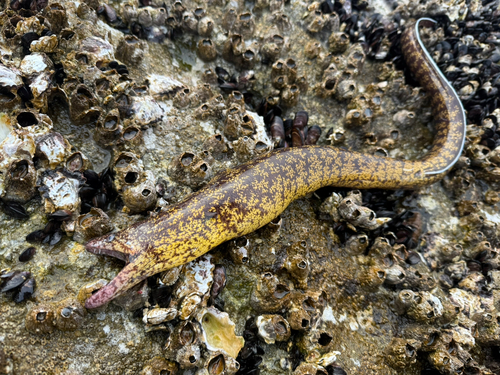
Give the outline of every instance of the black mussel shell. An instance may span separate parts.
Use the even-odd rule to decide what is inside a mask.
[[[72,216],[72,212],[68,210],[59,210],[49,215],[49,219],[51,219],[57,221],[65,221],[70,220]]]
[[[26,210],[21,204],[14,202],[4,202],[3,207],[4,212],[9,216],[10,216],[16,219],[25,219],[29,218],[29,215]]]
[[[36,285],[35,279],[34,278],[30,278],[22,285],[18,293],[16,294],[15,295],[13,299],[15,303],[20,303],[28,299],[33,295]]]
[[[36,248],[32,246],[30,247],[29,247],[20,254],[18,259],[22,262],[26,262],[32,259],[36,252]]]
[[[0,291],[2,293],[8,292],[13,290],[17,288],[23,284],[30,276],[31,278],[31,273],[27,271],[14,271],[14,274],[4,282]]]

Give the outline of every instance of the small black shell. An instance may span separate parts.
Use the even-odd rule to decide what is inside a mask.
[[[25,219],[29,218],[29,215],[26,210],[21,204],[14,202],[3,202],[3,209],[4,211],[7,215],[16,219]]]
[[[17,288],[23,284],[27,279],[31,277],[31,273],[27,271],[14,271],[7,274],[2,275],[2,279],[6,279],[2,285],[0,292],[3,293],[11,291]]]
[[[49,215],[49,219],[51,219],[57,221],[66,221],[71,219],[72,213],[71,211],[67,210],[59,210]]]
[[[18,259],[19,259],[20,262],[26,262],[32,259],[36,252],[36,248],[32,246],[30,247],[29,247],[20,254]]]
[[[35,279],[34,278],[30,278],[22,285],[19,291],[14,297],[14,299],[13,299],[15,303],[20,303],[28,299],[33,295],[36,285]]]
[[[33,232],[32,232],[26,236],[26,241],[32,243],[38,243],[43,241],[47,236],[47,234],[42,230],[37,230]]]
[[[221,293],[224,288],[226,284],[226,271],[224,266],[222,265],[216,265],[214,269],[213,282],[211,290],[211,298],[214,299]]]
[[[316,125],[312,125],[314,126],[309,127],[306,138],[305,143],[307,145],[315,145],[321,135],[322,131],[320,127]]]

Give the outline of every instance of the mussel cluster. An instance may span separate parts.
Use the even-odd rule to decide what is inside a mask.
[[[257,334],[258,329],[255,323],[255,319],[252,317],[246,321],[243,336],[245,340],[245,344],[238,356],[237,360],[240,364],[240,369],[238,374],[245,375],[249,375],[253,374],[257,375],[261,372],[258,368],[262,360],[261,354],[262,356],[264,353],[264,349],[259,344],[259,338]]]
[[[35,290],[36,284],[35,280],[32,276],[30,272],[17,270],[11,271],[3,271],[2,269],[2,273],[0,276],[2,283],[0,287],[0,293],[7,293],[11,295],[14,302],[19,303],[24,301],[32,296]]]
[[[261,115],[265,115],[264,120],[271,118],[268,122],[268,128],[274,143],[274,148],[299,147],[305,145],[315,145],[321,135],[322,129],[316,125],[308,126],[308,113],[305,111],[300,111],[296,113],[294,119],[286,119],[284,122],[282,118],[274,114],[279,110],[276,108],[272,108],[266,114],[265,111],[266,104],[264,104],[261,111]]]

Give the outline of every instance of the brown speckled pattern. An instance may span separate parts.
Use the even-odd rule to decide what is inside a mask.
[[[128,265],[106,286],[87,300],[86,308],[96,308],[147,277],[193,260],[225,241],[251,232],[268,223],[282,212],[292,201],[324,186],[334,186],[356,188],[384,188],[389,189],[418,187],[436,181],[451,167],[460,154],[463,146],[465,127],[465,120],[459,99],[448,83],[440,74],[419,42],[415,26],[405,32],[402,38],[403,51],[410,68],[427,92],[431,94],[436,122],[436,138],[431,150],[422,160],[407,161],[362,154],[325,146],[310,146],[278,150],[218,176],[206,187],[188,197],[185,201],[141,223],[136,224],[118,233],[94,239],[85,246],[93,253],[113,255],[129,261]]]

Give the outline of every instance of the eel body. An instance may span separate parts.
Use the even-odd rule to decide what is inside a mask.
[[[334,186],[363,189],[374,188],[394,189],[419,187],[437,181],[448,171],[461,155],[465,138],[466,118],[460,101],[454,90],[439,70],[420,40],[418,29],[420,25],[431,26],[436,22],[430,19],[420,19],[403,33],[401,41],[404,57],[413,74],[431,97],[436,134],[432,147],[423,159],[412,161],[400,160],[363,154],[326,146],[308,146],[276,150],[250,162],[216,176],[209,184],[180,203],[157,215],[119,232],[94,239],[85,244],[91,253],[112,255],[128,262],[122,271],[107,285],[89,298],[86,302],[86,308],[97,308],[142,280],[159,272],[190,262],[223,242],[252,232],[266,224],[279,215],[294,200],[325,186]]]

